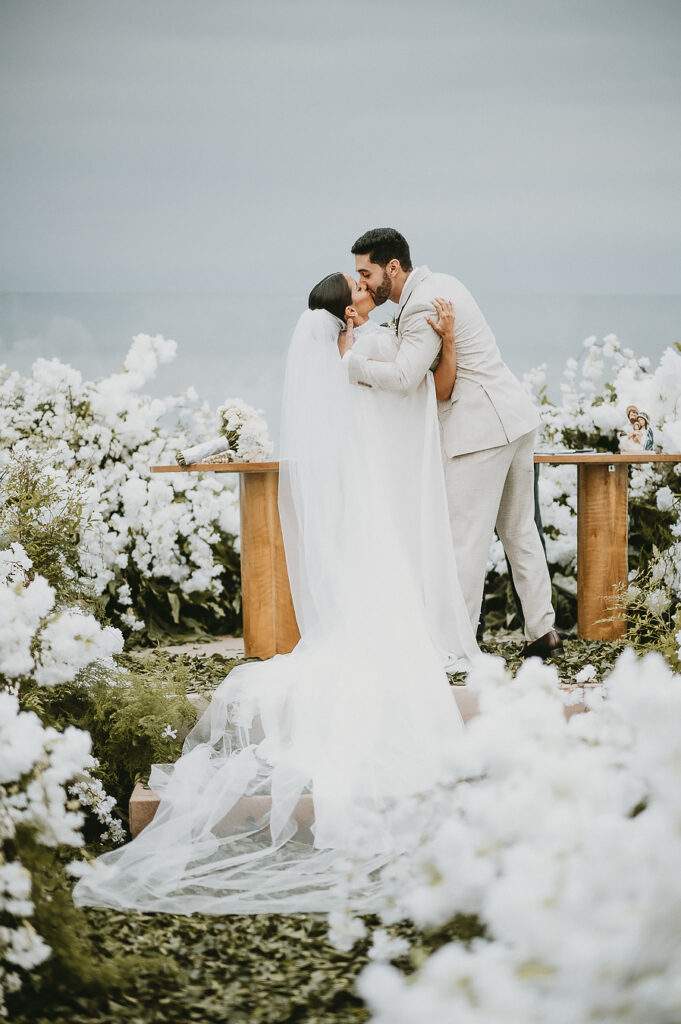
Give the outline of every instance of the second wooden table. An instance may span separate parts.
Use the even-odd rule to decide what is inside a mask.
[[[627,629],[624,613],[613,606],[613,598],[628,581],[628,465],[643,463],[681,463],[681,454],[659,454],[645,452],[640,454],[587,453],[535,454],[535,463],[575,464],[578,471],[577,504],[577,603],[579,636],[586,639],[613,640],[622,636]]]

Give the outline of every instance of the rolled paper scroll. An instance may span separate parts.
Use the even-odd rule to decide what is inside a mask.
[[[210,440],[185,449],[176,451],[175,455],[179,465],[186,466],[202,462],[207,458],[223,452],[226,456],[225,461],[230,461],[233,454],[229,448],[229,443],[224,436],[219,436]]]

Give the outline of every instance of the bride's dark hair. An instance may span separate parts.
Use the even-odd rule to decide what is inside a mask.
[[[345,319],[345,308],[352,304],[352,293],[344,273],[338,272],[327,276],[314,286],[309,295],[308,302],[309,309],[324,309],[343,320]]]

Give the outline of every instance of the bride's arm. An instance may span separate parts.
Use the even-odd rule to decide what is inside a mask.
[[[442,347],[440,359],[434,373],[436,396],[438,401],[447,401],[451,396],[456,379],[457,369],[457,358],[454,331],[454,316],[452,303],[442,299],[435,299],[434,303],[438,314],[438,321],[436,322],[429,318],[428,322],[442,339]]]
[[[338,347],[341,358],[345,355],[345,353],[351,350],[354,344],[354,324],[351,317],[346,323],[345,329],[340,331],[338,342]]]

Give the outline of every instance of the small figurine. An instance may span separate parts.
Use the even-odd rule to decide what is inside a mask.
[[[648,414],[634,405],[629,405],[626,410],[627,417],[629,421],[629,430],[620,432],[619,448],[621,452],[628,452],[633,453],[654,450],[654,435],[650,423],[650,418]]]
[[[650,416],[644,411],[640,409],[637,421],[637,427],[642,433],[645,429],[644,442],[643,446],[646,451],[654,451],[654,434],[651,426],[650,425]]]

